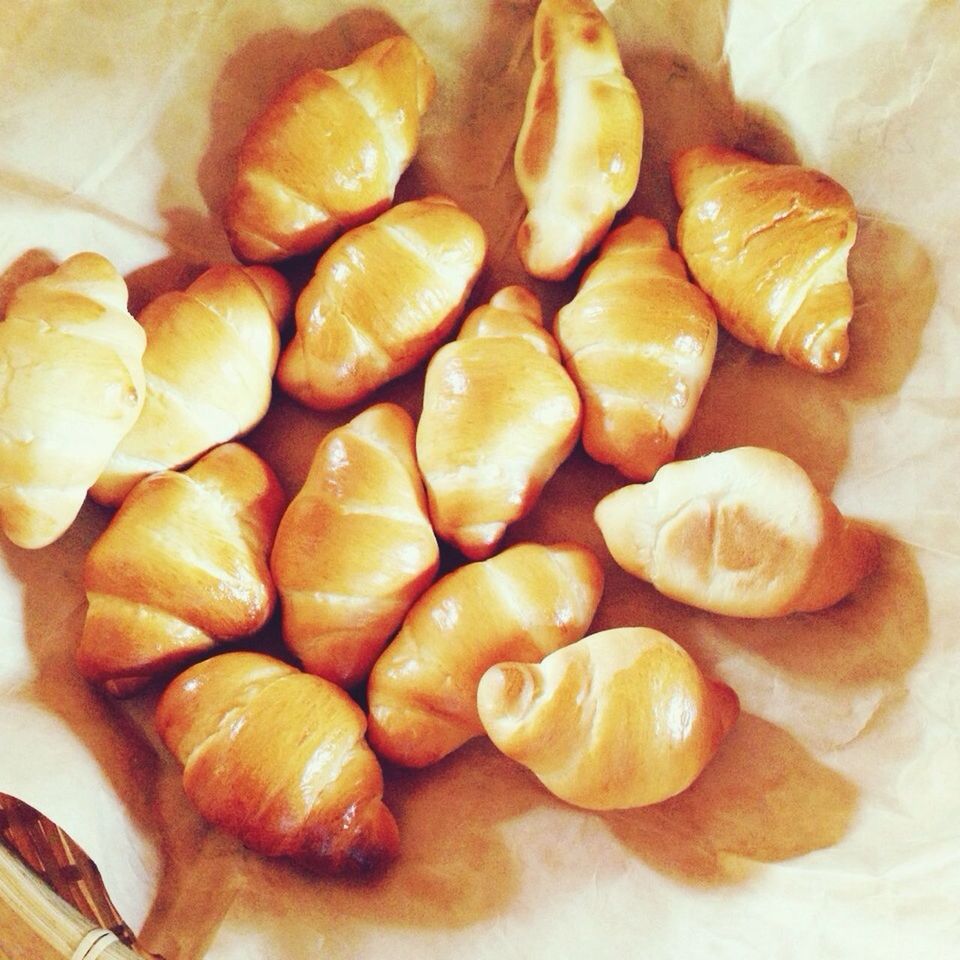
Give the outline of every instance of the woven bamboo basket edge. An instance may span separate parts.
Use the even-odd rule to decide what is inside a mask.
[[[0,960],[141,960],[152,955],[137,949],[135,937],[116,912],[94,864],[71,838],[55,824],[28,805],[0,792]]]

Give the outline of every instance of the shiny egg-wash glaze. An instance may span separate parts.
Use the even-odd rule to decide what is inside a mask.
[[[131,693],[152,676],[167,673],[198,657],[214,652],[220,644],[248,636],[263,627],[273,612],[276,594],[268,566],[268,555],[284,505],[283,491],[271,468],[256,454],[237,442],[216,447],[185,472],[163,471],[139,481],[88,553],[83,571],[88,608],[76,657],[81,674],[117,693]]]
[[[572,450],[579,436],[581,404],[575,385],[561,365],[557,345],[542,325],[541,307],[535,296],[523,287],[505,288],[467,318],[456,341],[440,348],[428,364],[424,388],[423,408],[417,430],[417,454],[429,497],[431,518],[438,535],[452,543],[470,559],[484,559],[493,553],[510,524],[525,516],[534,506],[545,484]]]
[[[422,767],[435,762],[483,731],[476,709],[476,688],[483,671],[503,660],[539,661],[546,654],[582,637],[590,625],[603,589],[602,567],[591,552],[576,544],[518,544],[486,560],[462,566],[437,582],[413,605],[397,635],[375,664],[368,683],[369,741],[378,754],[401,765]]]
[[[227,264],[211,267],[184,291],[164,293],[147,306],[138,318],[148,337],[143,362],[146,378],[146,398],[139,418],[120,443],[90,494],[99,503],[117,506],[143,476],[166,469],[177,469],[219,444],[227,442],[252,429],[266,413],[272,394],[273,376],[279,354],[279,325],[289,310],[290,294],[288,282],[276,271],[264,266],[242,267]]]
[[[617,212],[624,207],[634,193],[638,181],[643,140],[643,113],[635,88],[625,75],[613,30],[591,0],[542,0],[535,15],[533,44],[534,68],[514,157],[515,177],[530,211],[518,231],[517,244],[521,260],[530,274],[541,279],[562,280],[570,275],[583,255],[596,246],[607,232]]]
[[[682,210],[677,229],[677,243],[695,280],[714,302],[719,321],[731,334],[752,347],[783,356],[789,363],[820,373],[830,373],[845,365],[848,351],[848,328],[853,312],[853,291],[847,279],[847,258],[857,235],[857,215],[852,199],[845,189],[821,172],[794,165],[769,164],[741,152],[709,145],[692,148],[675,158],[672,168],[674,188]]]
[[[263,855],[288,858],[311,871],[339,874],[367,872],[395,858],[400,843],[396,821],[382,801],[383,779],[379,764],[364,740],[365,714],[340,687],[264,655],[245,651],[222,654],[194,665],[169,684],[158,704],[154,721],[161,737],[183,768],[183,789],[204,818]]]
[[[341,409],[362,400],[383,384],[411,370],[446,338],[458,318],[486,257],[486,241],[481,225],[447,198],[435,196],[399,204],[371,222],[347,232],[320,257],[313,276],[298,299],[295,310],[296,334],[281,356],[277,376],[282,388],[304,405],[321,410]]]
[[[143,329],[126,310],[128,292],[125,282],[111,263],[97,253],[80,253],[68,259],[52,273],[21,285],[10,302],[5,319],[0,325],[0,528],[16,545],[29,548],[45,547],[60,537],[74,521],[90,489],[104,469],[118,443],[139,417],[145,398],[145,379],[142,359],[147,341]]]
[[[666,231],[659,222],[637,216],[609,233],[598,256],[584,274],[575,298],[557,314],[556,333],[566,366],[581,392],[584,404],[583,447],[599,463],[611,464],[629,479],[648,481],[663,464],[673,459],[679,441],[689,428],[712,368],[717,340],[717,321],[708,298],[688,280],[682,258],[670,249]]]
[[[397,405],[383,403],[371,407],[325,436],[318,446],[306,480],[290,504],[281,521],[271,555],[271,567],[281,600],[283,638],[308,671],[347,688],[361,682],[413,603],[434,578],[440,560],[437,541],[427,513],[426,497],[414,453],[414,425],[409,415]]]
[[[576,806],[599,810],[629,808],[658,803],[688,788],[709,762],[740,712],[736,694],[724,683],[705,677],[685,650],[666,635],[648,628],[619,628],[596,633],[551,654],[538,664],[500,663],[484,673],[478,688],[478,711],[486,732],[501,751],[529,768],[554,795]]]
[[[436,76],[420,50],[407,36],[391,37],[361,52],[353,63],[336,70],[313,70],[295,79],[267,108],[247,132],[239,152],[237,176],[225,210],[225,227],[235,254],[244,261],[274,261],[322,248],[344,230],[373,218],[391,204],[398,181],[417,150],[421,118],[434,94]]]

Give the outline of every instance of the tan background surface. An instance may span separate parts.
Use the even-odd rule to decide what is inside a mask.
[[[721,338],[715,369],[683,456],[749,443],[773,446],[796,458],[846,512],[875,524],[883,539],[881,567],[852,599],[827,612],[763,623],[717,618],[685,609],[612,568],[596,627],[643,623],[664,629],[739,691],[745,712],[712,766],[689,792],[656,808],[605,815],[582,813],[554,801],[527,775],[478,740],[428,772],[389,774],[387,795],[404,837],[401,861],[377,883],[360,885],[309,878],[249,855],[198,822],[183,800],[177,772],[149,729],[150,697],[124,708],[95,696],[72,672],[71,652],[83,619],[81,560],[109,514],[89,504],[63,541],[34,554],[0,544],[0,788],[37,806],[71,832],[99,864],[122,913],[167,960],[285,958],[826,957],[955,957],[960,946],[960,839],[956,799],[960,782],[960,523],[958,415],[960,411],[960,5],[949,0],[836,3],[827,0],[617,0],[606,7],[646,112],[646,144],[640,186],[630,209],[676,222],[665,166],[675,150],[710,138],[819,167],[845,183],[861,210],[861,234],[850,261],[857,302],[850,363],[840,375],[822,380]],[[229,253],[219,221],[238,140],[247,124],[286,80],[310,66],[339,66],[365,45],[401,28],[423,46],[441,80],[417,160],[400,185],[400,198],[446,191],[482,221],[492,252],[475,300],[524,277],[511,245],[523,208],[512,173],[512,151],[530,72],[532,1],[355,3],[324,0],[33,1],[6,3],[0,56],[0,302],[19,281],[78,250],[99,250],[127,276],[134,310]],[[509,538],[580,539],[608,560],[590,516],[595,501],[622,481],[576,454],[549,485],[538,509]],[[317,440],[335,422],[279,399],[250,442],[272,460],[291,495],[302,480]],[[420,372],[383,393],[416,411]],[[573,287],[533,284],[551,314]]]

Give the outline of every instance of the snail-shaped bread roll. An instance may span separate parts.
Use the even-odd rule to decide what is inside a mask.
[[[237,177],[226,204],[225,225],[235,255],[245,261],[274,261],[320,248],[343,230],[371,219],[390,205],[399,179],[416,153],[421,120],[435,89],[435,75],[419,49],[408,37],[393,36],[361,52],[352,64],[335,70],[313,69],[294,80],[250,127],[239,150]]]
[[[213,447],[252,430],[266,412],[271,398],[272,380],[279,353],[279,327],[289,307],[290,295],[287,281],[270,267],[222,265],[208,269],[183,292],[169,292],[152,301],[139,316],[148,340],[143,360],[146,377],[146,398],[140,417],[118,446],[90,494],[103,504],[117,505],[138,481],[153,472],[180,467]]]
[[[286,392],[305,405],[320,410],[339,409],[358,402],[385,383],[411,370],[446,337],[458,318],[486,256],[486,241],[480,224],[445,197],[430,197],[397,205],[372,222],[355,228],[336,241],[319,259],[314,275],[296,302],[296,334],[281,356],[277,378]]]
[[[706,677],[682,647],[661,632],[645,628],[619,628],[595,633],[547,656],[540,664],[502,662],[488,669],[479,682],[477,697],[479,714],[487,735],[502,752],[529,768],[554,795],[575,806],[599,810],[631,808],[658,803],[688,788],[711,760],[739,713],[738,697],[726,684]]]
[[[689,427],[712,368],[717,339],[717,321],[708,298],[688,280],[682,258],[670,249],[666,231],[658,221],[637,217],[609,233],[596,260],[585,273],[575,298],[557,314],[556,333],[566,366],[582,394],[584,406],[583,443],[586,453],[599,462],[612,465],[631,480],[649,480],[661,465],[673,459],[678,443]]]
[[[122,277],[106,259],[95,253],[80,253],[68,259],[51,274],[22,284],[11,299],[5,320],[0,325],[0,525],[7,536],[20,547],[40,548],[59,538],[74,521],[88,493],[117,446],[139,415],[146,395],[142,359],[145,347],[145,332],[127,311],[127,287]]]
[[[289,505],[279,525],[270,563],[281,601],[283,638],[308,671],[349,688],[364,678],[411,605],[435,577],[439,559],[438,546],[427,513],[426,500],[414,453],[414,425],[409,415],[398,406],[385,403],[371,407],[345,425],[330,432],[318,446],[305,483]]]
[[[264,461],[246,447],[234,442],[216,448],[184,472],[164,471],[145,478],[132,490],[86,557],[84,575],[88,609],[76,657],[81,674],[117,693],[131,693],[156,674],[166,673],[216,649],[219,644],[254,633],[266,623],[275,605],[275,590],[268,567],[268,555],[285,501],[278,480]]]
[[[422,412],[417,429],[417,455],[428,493],[431,517],[438,535],[454,544],[470,559],[482,559],[492,554],[508,525],[530,512],[547,481],[571,452],[579,436],[581,402],[575,386],[561,364],[555,341],[543,328],[541,310],[536,297],[523,287],[506,287],[467,318],[456,341],[440,348],[430,361],[426,374]]]
[[[577,544],[519,544],[491,558],[460,567],[430,587],[412,607],[399,632],[374,665],[368,684],[369,741],[379,755],[404,766],[423,767],[440,759],[483,731],[477,711],[476,692],[480,677],[490,666],[504,660],[539,661],[544,655],[583,636],[593,618],[603,587],[602,568],[592,553]]]
[[[517,236],[519,254],[528,272],[541,279],[562,280],[571,273],[583,255],[600,242],[618,212],[632,196],[638,181],[643,139],[643,114],[636,90],[624,72],[613,31],[592,0],[541,0],[534,20],[534,70],[515,153],[515,177],[529,209]]]
[[[678,245],[696,282],[713,300],[720,323],[736,338],[757,349],[782,356],[792,364],[821,373],[833,372],[845,364],[848,351],[848,327],[853,313],[853,293],[847,278],[847,258],[857,234],[857,213],[848,191],[821,172],[792,164],[770,164],[744,153],[715,146],[699,146],[675,157],[672,169],[674,189],[682,210],[677,229]]]
[[[366,872],[396,857],[399,843],[397,824],[382,800],[383,780],[379,764],[364,740],[365,714],[340,687],[262,654],[240,651],[221,654],[190,667],[167,686],[157,706],[155,721],[159,734],[183,768],[184,793],[207,821],[239,839],[245,846],[267,856],[288,858],[309,870],[335,874]]]
[[[815,488],[804,469],[783,454],[763,448],[741,447],[663,466],[650,483],[623,487],[606,496],[597,506],[594,515],[614,560],[626,571],[649,582],[661,593],[701,609],[737,617],[764,618],[827,608],[849,594],[872,569],[878,559],[878,542],[870,529],[844,518],[834,504]]]

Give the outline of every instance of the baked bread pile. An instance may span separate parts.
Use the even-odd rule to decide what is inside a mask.
[[[424,768],[483,734],[565,802],[599,811],[657,803],[689,787],[714,756],[740,711],[734,690],[703,672],[677,640],[636,622],[590,633],[605,581],[600,558],[559,531],[554,543],[519,542],[510,528],[533,509],[576,446],[629,481],[592,506],[611,560],[674,600],[726,617],[779,617],[837,604],[870,572],[879,551],[874,533],[845,517],[797,464],[774,450],[744,448],[675,460],[710,378],[720,325],[742,341],[823,374],[843,365],[853,301],[844,267],[857,227],[847,192],[822,174],[709,145],[686,150],[672,165],[681,214],[675,251],[663,224],[635,215],[610,229],[638,186],[643,135],[641,101],[623,66],[611,26],[590,0],[541,0],[535,16],[533,76],[516,147],[516,184],[528,207],[516,247],[533,286],[506,286],[461,320],[485,264],[488,242],[480,222],[449,197],[432,195],[392,205],[396,185],[413,158],[435,84],[432,68],[412,40],[397,36],[362,52],[347,67],[300,76],[267,107],[239,147],[238,173],[225,214],[225,230],[242,265],[215,265],[183,292],[165,293],[133,320],[123,279],[100,254],[82,253],[18,291],[0,328],[0,525],[19,547],[43,547],[66,531],[87,495],[117,509],[86,561],[87,616],[75,659],[85,678],[120,696],[162,681],[156,728],[183,769],[184,789],[203,816],[257,851],[329,872],[366,871],[397,855],[401,828],[383,804],[383,763]],[[283,490],[269,463],[238,441],[262,419],[277,388],[309,411],[343,411],[344,421],[321,439],[300,489]],[[417,368],[426,370],[421,406],[410,412],[379,397],[382,386]],[[535,284],[568,278],[599,245],[555,319],[544,319]],[[294,254],[316,257],[311,279],[298,291],[283,261]],[[280,639],[261,632],[275,619]],[[296,329],[283,330],[292,304]]]

